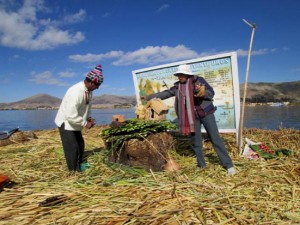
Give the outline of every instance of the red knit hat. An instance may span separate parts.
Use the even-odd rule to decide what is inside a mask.
[[[103,66],[99,65],[97,66],[93,69],[93,70],[88,73],[86,77],[89,78],[92,82],[100,84],[102,83],[104,79],[103,78],[102,67]]]

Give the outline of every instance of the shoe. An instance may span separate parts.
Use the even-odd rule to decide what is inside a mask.
[[[227,170],[229,175],[234,175],[236,172],[234,167],[229,168]]]
[[[81,163],[80,166],[80,171],[83,172],[88,169],[90,168],[90,164],[86,162],[87,163]]]

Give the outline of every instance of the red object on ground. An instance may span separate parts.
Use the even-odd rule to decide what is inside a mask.
[[[0,175],[0,190],[7,184],[10,182],[10,178],[8,176],[4,175]]]

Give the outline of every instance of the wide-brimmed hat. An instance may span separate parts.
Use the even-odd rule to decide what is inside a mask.
[[[184,74],[189,76],[193,76],[194,75],[192,71],[191,70],[190,65],[184,64],[183,65],[179,65],[178,68],[178,69],[174,74],[174,76],[179,76],[177,75]]]

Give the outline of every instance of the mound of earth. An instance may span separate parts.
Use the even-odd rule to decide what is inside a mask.
[[[137,139],[131,139],[127,141],[118,149],[114,150],[109,158],[111,162],[118,163],[135,167],[143,167],[147,171],[160,171],[165,169],[165,166],[169,158],[169,150],[173,149],[174,141],[172,135],[166,132],[161,132],[159,133],[152,134],[141,140]]]

